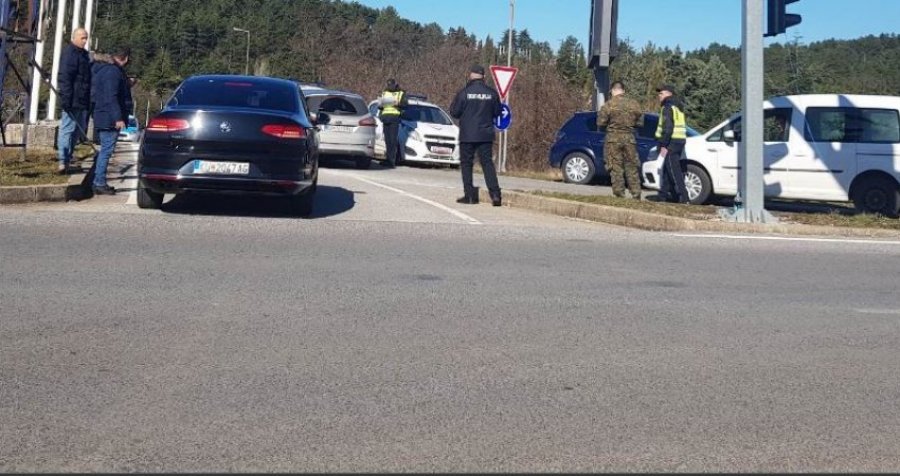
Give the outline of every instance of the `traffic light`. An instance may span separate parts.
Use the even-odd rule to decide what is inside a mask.
[[[617,36],[618,0],[592,0],[589,48],[589,68],[608,68],[613,59],[617,56]]]
[[[767,32],[763,36],[776,36],[785,32],[786,29],[801,23],[802,19],[801,15],[788,13],[786,11],[786,6],[800,0],[768,0],[768,24]]]

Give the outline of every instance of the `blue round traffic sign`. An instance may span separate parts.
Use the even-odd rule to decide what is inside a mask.
[[[507,104],[503,103],[501,105],[501,114],[495,118],[494,122],[495,128],[501,131],[508,129],[510,127],[512,120],[512,115],[510,107]]]

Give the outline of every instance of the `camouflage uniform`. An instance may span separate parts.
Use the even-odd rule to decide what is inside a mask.
[[[611,177],[613,192],[617,197],[623,197],[625,190],[624,178],[627,178],[628,188],[633,198],[639,199],[641,195],[641,184],[639,172],[640,165],[637,153],[634,129],[642,126],[643,122],[641,109],[637,102],[620,94],[612,98],[602,106],[598,114],[597,124],[599,129],[606,127],[604,151],[605,166]]]

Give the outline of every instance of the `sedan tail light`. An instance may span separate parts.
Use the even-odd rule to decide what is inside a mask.
[[[361,119],[358,124],[359,126],[368,127],[377,127],[377,124],[374,118],[370,117],[366,117],[366,118]]]
[[[274,124],[270,124],[262,127],[262,132],[268,135],[284,139],[301,139],[306,137],[306,133],[304,129],[299,126],[294,125]]]
[[[190,124],[186,119],[168,118],[152,118],[145,130],[151,132],[175,132],[190,129]]]

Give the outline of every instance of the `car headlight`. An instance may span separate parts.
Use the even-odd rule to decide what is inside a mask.
[[[422,137],[418,131],[413,129],[414,130],[410,130],[409,135],[409,139],[419,142],[423,142]]]

